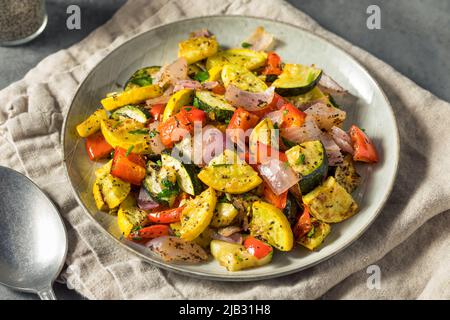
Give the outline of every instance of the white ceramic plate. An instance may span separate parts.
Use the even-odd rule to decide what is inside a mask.
[[[85,209],[87,215],[95,221],[100,228],[116,241],[110,244],[123,246],[156,266],[188,275],[211,279],[235,281],[265,279],[293,273],[309,267],[331,257],[357,239],[375,219],[389,195],[395,178],[399,155],[399,142],[396,123],[390,104],[379,86],[366,70],[350,56],[325,40],[295,26],[269,20],[237,16],[212,16],[185,20],[154,28],[128,41],[109,54],[95,67],[81,84],[73,100],[64,125],[64,150],[67,173],[78,201]],[[173,61],[177,57],[177,43],[186,38],[190,31],[208,27],[217,37],[220,44],[229,47],[238,46],[256,27],[262,25],[278,39],[277,51],[285,61],[295,63],[314,64],[323,69],[353,95],[357,99],[351,104],[342,106],[348,112],[347,128],[352,122],[365,129],[373,139],[380,154],[381,160],[377,165],[358,167],[364,182],[355,195],[361,209],[357,215],[340,224],[333,225],[331,233],[318,251],[312,253],[300,247],[288,253],[276,252],[272,263],[263,267],[231,273],[214,261],[198,265],[168,264],[164,262],[145,248],[120,239],[120,232],[117,226],[116,218],[97,210],[91,193],[94,176],[94,169],[99,166],[89,161],[82,140],[76,134],[75,127],[99,106],[100,100],[107,92],[117,91],[117,84],[122,85],[135,70],[144,66],[159,65]]]

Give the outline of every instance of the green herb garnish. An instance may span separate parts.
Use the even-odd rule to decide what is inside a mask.
[[[196,97],[194,97],[193,106],[200,109],[199,102],[198,98]]]
[[[305,163],[305,155],[303,154],[301,154],[298,159],[297,161],[297,165],[300,165]]]
[[[150,131],[149,136],[151,138],[153,138],[158,134],[160,133],[155,129],[152,129],[154,130]]]
[[[313,225],[311,229],[308,233],[307,236],[309,238],[310,238],[314,236],[315,231],[315,227]]]
[[[198,82],[203,82],[209,79],[209,75],[208,71],[201,71],[197,73],[196,73],[193,78],[195,80],[200,81]]]
[[[162,165],[162,164],[161,160],[157,160],[156,163],[160,168]]]
[[[244,42],[240,45],[244,48],[248,48],[252,47],[252,44],[251,44],[247,42]]]
[[[135,130],[129,131],[130,134],[136,134],[134,135],[141,134],[147,134],[148,132],[148,130],[142,129],[139,129]]]
[[[130,153],[131,153],[134,148],[134,145],[131,145],[127,150],[125,156],[128,157]]]

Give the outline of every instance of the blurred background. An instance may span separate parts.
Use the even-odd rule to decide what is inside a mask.
[[[421,86],[444,100],[450,101],[450,0],[287,0],[293,5],[309,15],[325,28],[378,57],[386,62]],[[46,5],[49,18],[47,27],[41,35],[29,43],[15,47],[0,47],[0,90],[13,82],[19,80],[42,59],[54,52],[66,48],[82,39],[95,29],[110,19],[127,0],[47,0]],[[66,29],[67,7],[72,4],[77,4],[81,9],[81,30]],[[367,7],[373,4],[381,8],[381,30],[370,30],[366,27]],[[0,285],[0,299],[39,299],[34,295],[14,292]],[[55,294],[60,299],[80,299],[79,295],[62,284],[55,283]]]

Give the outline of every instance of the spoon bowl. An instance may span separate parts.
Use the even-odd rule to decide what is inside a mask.
[[[23,175],[11,169],[0,166],[0,279],[0,283],[14,289],[38,294],[41,299],[56,299],[52,289],[52,284],[62,269],[67,251],[67,237],[65,227],[57,209],[50,199],[29,179]]]

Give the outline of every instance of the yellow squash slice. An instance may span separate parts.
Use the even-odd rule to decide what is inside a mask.
[[[120,179],[115,177],[110,174],[112,164],[112,160],[111,160],[95,171],[96,180],[95,180],[92,191],[97,208],[104,211],[109,208],[111,209],[116,207],[126,198],[130,191],[131,187],[129,183],[125,182]]]
[[[335,223],[340,222],[354,215],[358,211],[358,206],[350,194],[345,189],[343,186],[336,182],[335,178],[330,176],[323,184],[307,194],[303,196],[303,201],[308,207],[312,215],[319,220],[328,223]]]
[[[316,250],[323,242],[328,235],[331,231],[331,226],[327,223],[319,221],[313,218],[311,221],[313,228],[309,233],[300,239],[297,240],[297,242],[308,249],[312,251]]]
[[[191,241],[197,238],[200,234],[206,230],[212,219],[217,200],[216,194],[213,188],[209,188],[193,199],[188,202],[181,215],[181,228],[179,231],[181,238],[187,241]]]
[[[215,37],[194,37],[179,43],[178,57],[184,57],[189,65],[202,60],[216,54],[219,48],[219,45]]]
[[[268,243],[281,251],[289,251],[293,248],[294,240],[292,229],[288,220],[281,210],[272,205],[262,201],[255,201],[252,206],[252,218],[249,227],[252,235],[261,237],[268,242]]]
[[[208,186],[216,190],[233,194],[241,194],[253,189],[262,183],[262,179],[259,177],[257,172],[248,164],[219,164],[215,165],[213,164],[202,169],[198,175],[199,179]]]
[[[218,203],[216,206],[213,217],[211,222],[211,226],[217,228],[225,227],[230,225],[238,214],[238,210],[230,203]]]
[[[109,97],[102,99],[101,103],[106,110],[111,111],[123,106],[132,104],[130,105],[141,103],[148,99],[154,98],[162,95],[163,92],[161,87],[157,85],[149,85],[147,86],[131,88],[131,89],[119,93],[115,93]]]
[[[265,65],[267,58],[267,54],[264,52],[259,52],[249,49],[239,48],[229,49],[230,50],[221,51],[207,59],[206,68],[209,70],[215,67],[219,67],[228,64],[233,64],[241,66],[249,70],[254,70],[259,68]]]
[[[120,147],[126,150],[133,146],[132,152],[140,154],[152,154],[150,136],[147,134],[132,134],[137,130],[144,130],[144,124],[130,119],[120,120],[109,119],[101,121],[101,130],[107,142],[113,147]]]
[[[223,67],[221,75],[223,82],[225,86],[233,85],[242,90],[253,92],[263,92],[268,88],[264,81],[259,78],[254,74],[250,71],[244,67],[237,65],[228,64]]]
[[[209,77],[207,81],[220,81],[221,79],[221,75],[223,67],[222,65],[219,65],[214,67],[209,70],[208,69]]]
[[[212,240],[210,244],[210,249],[213,256],[219,263],[221,265],[227,268],[228,271],[237,271],[250,268],[261,266],[269,263],[272,259],[273,251],[265,257],[260,259],[257,258],[247,251],[247,250],[243,245],[231,243],[219,240]]]
[[[166,106],[164,110],[162,121],[164,122],[172,116],[179,112],[183,106],[187,106],[192,105],[192,102],[194,94],[194,90],[190,89],[183,89],[173,94]]]
[[[142,225],[144,221],[146,221],[147,217],[147,213],[145,211],[138,208],[136,202],[135,197],[129,194],[119,207],[117,219],[119,228],[124,236],[124,237],[128,237],[133,228]]]
[[[105,110],[103,109],[98,109],[84,121],[78,125],[77,125],[76,129],[80,137],[87,137],[100,130],[101,121],[108,118],[108,116]]]

